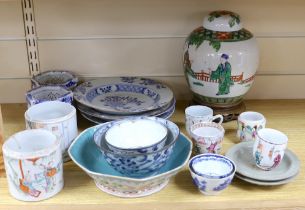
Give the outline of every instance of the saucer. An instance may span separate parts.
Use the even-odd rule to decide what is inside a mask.
[[[242,175],[236,173],[235,176],[236,178],[237,176],[237,178],[252,184],[263,186],[273,186],[286,184],[292,181],[296,178],[297,174],[294,176],[290,177],[286,179],[274,181],[263,181],[249,178]]]
[[[278,181],[288,179],[295,176],[299,172],[300,166],[300,162],[297,156],[290,150],[286,149],[284,157],[279,166],[269,171],[265,171],[257,167],[254,159],[252,153],[252,149],[254,141],[248,142],[243,142],[236,145],[231,148],[227,151],[226,156],[233,160],[236,164],[237,169],[236,170],[237,173],[249,179],[253,179],[264,182],[269,181]]]

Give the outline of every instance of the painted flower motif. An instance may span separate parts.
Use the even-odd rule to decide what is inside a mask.
[[[197,186],[198,186],[199,190],[202,191],[206,191],[206,186],[207,182],[203,180],[201,181],[199,181],[196,177],[192,179],[194,184]]]
[[[166,88],[165,86],[158,82],[154,80],[150,79],[146,79],[142,78],[140,84],[147,85],[156,85],[156,87],[157,89]]]
[[[78,91],[83,94],[87,93],[86,92],[86,88],[91,87],[92,87],[92,83],[90,82],[86,82],[82,84],[75,89],[76,93]]]
[[[144,101],[140,101],[138,98],[134,97],[126,96],[127,97],[121,96],[108,96],[103,99],[100,101],[105,103],[103,105],[112,107],[116,109],[129,109],[131,104],[138,106],[145,102]]]
[[[121,81],[124,82],[129,83],[133,83],[135,79],[136,81],[137,77],[121,77]]]
[[[231,39],[232,37],[232,33],[228,32],[216,32],[216,35],[217,39],[224,40]]]
[[[112,88],[112,86],[110,85],[106,85],[108,86],[97,88],[96,90],[97,94],[103,94],[111,92]]]

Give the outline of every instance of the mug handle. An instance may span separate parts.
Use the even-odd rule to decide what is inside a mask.
[[[219,120],[218,124],[221,124],[223,121],[223,116],[219,114],[214,116],[213,115],[212,121],[213,121],[219,118]]]

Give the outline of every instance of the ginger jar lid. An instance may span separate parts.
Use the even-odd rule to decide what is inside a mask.
[[[218,10],[220,11],[214,11],[210,13],[209,14],[209,15],[204,18],[203,23],[203,27],[206,29],[214,31],[229,32],[234,31],[238,31],[242,29],[242,24],[240,20],[240,16],[234,12],[222,10]]]

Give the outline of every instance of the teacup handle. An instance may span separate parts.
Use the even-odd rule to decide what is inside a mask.
[[[218,124],[221,124],[223,121],[223,116],[219,114],[214,116],[213,115],[212,121],[213,121],[219,118],[219,120]]]

